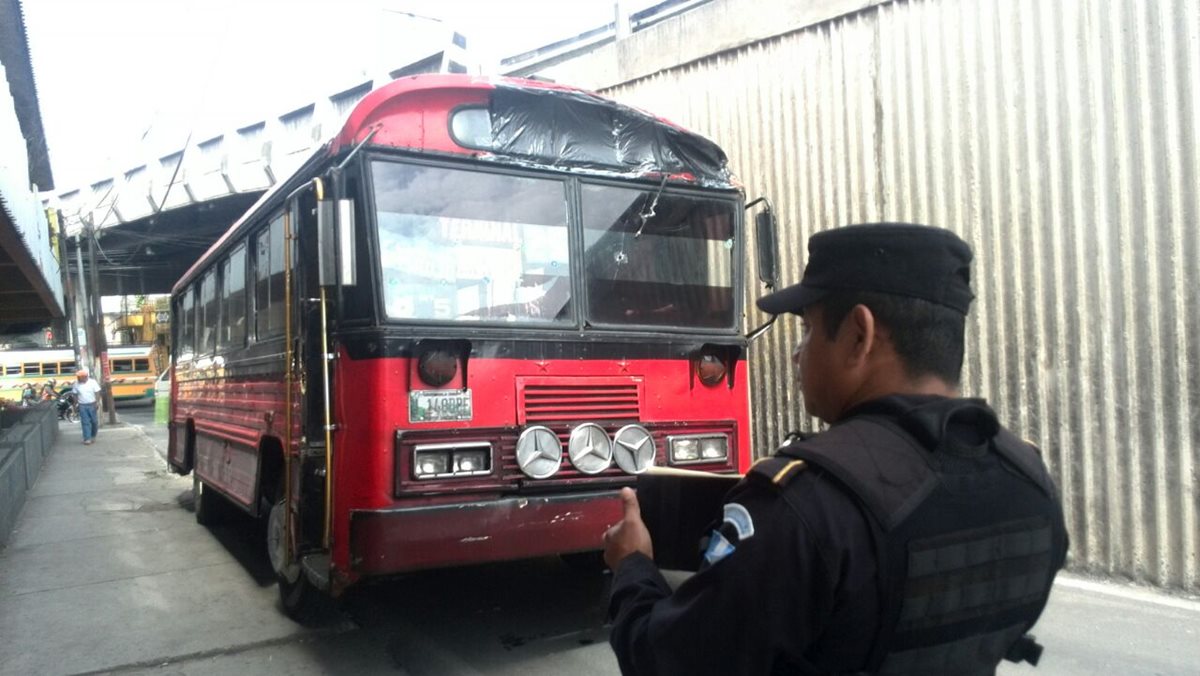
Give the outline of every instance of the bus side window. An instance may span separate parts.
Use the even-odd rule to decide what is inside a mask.
[[[41,375],[41,363],[25,363],[23,371],[25,375]]]
[[[216,302],[221,319],[218,330],[215,347],[218,352],[224,351],[229,342],[227,336],[229,323],[226,304],[227,304],[229,275],[230,260],[227,256],[217,264],[217,283]]]
[[[284,281],[284,248],[283,215],[271,222],[270,233],[270,273],[269,288],[270,304],[268,313],[269,319],[269,330],[272,335],[281,335],[284,331],[285,306]]]
[[[58,370],[58,363],[43,363],[41,366],[42,375],[57,375],[59,371]]]
[[[145,358],[139,358],[134,360],[134,371],[139,372],[150,372],[149,359]]]
[[[219,349],[244,347],[246,334],[245,289],[245,268],[246,250],[245,245],[239,245],[222,264],[222,285],[221,300],[223,321]]]
[[[177,320],[179,334],[178,343],[175,349],[177,357],[190,357],[194,352],[195,330],[194,297],[194,288],[190,286],[184,290],[179,300]]]
[[[198,325],[199,343],[196,350],[200,354],[209,355],[214,354],[218,327],[218,309],[216,291],[216,275],[214,270],[209,270],[203,277],[201,282],[198,313],[199,319]]]
[[[271,249],[271,229],[267,228],[261,231],[255,239],[255,335],[257,340],[263,340],[269,336],[270,289],[269,284]]]

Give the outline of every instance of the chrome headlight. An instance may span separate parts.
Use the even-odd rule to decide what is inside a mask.
[[[616,462],[621,469],[630,474],[639,474],[646,471],[650,467],[654,465],[656,454],[656,448],[651,434],[644,428],[639,425],[628,425],[618,430],[614,437],[613,455]]]
[[[683,464],[721,462],[727,461],[729,443],[727,435],[721,434],[712,434],[710,435],[688,435],[668,437],[669,454],[672,464]]]
[[[613,448],[606,432],[598,425],[594,423],[584,423],[574,428],[570,435],[568,443],[568,453],[572,464],[583,473],[590,474],[598,474],[606,470],[611,466],[613,459]]]
[[[535,479],[543,479],[554,475],[560,468],[562,457],[562,446],[557,436],[549,428],[542,426],[533,426],[524,430],[517,440],[516,455],[518,466],[528,476]]]

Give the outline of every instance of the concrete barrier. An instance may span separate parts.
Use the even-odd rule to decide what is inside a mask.
[[[3,411],[0,417],[0,500],[0,545],[6,544],[28,493],[36,481],[45,458],[49,455],[58,436],[58,419],[53,403],[48,402],[29,408]]]

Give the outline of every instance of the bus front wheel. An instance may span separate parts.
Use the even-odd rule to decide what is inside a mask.
[[[267,525],[267,550],[280,592],[280,601],[286,615],[304,626],[313,623],[324,613],[330,602],[327,596],[311,582],[296,561],[288,561],[286,529],[286,505],[283,497],[279,497],[273,503],[269,513]],[[282,496],[283,491],[279,490],[276,494]]]

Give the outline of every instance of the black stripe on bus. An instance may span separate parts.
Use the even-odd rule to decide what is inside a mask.
[[[635,340],[604,340],[571,338],[511,339],[476,338],[462,336],[439,338],[435,337],[423,338],[401,337],[372,332],[340,336],[338,341],[352,359],[411,357],[428,348],[440,343],[450,346],[470,343],[470,358],[495,359],[557,360],[670,359],[691,359],[707,347],[716,349],[727,354],[733,353],[738,360],[745,360],[744,343],[714,337],[710,340],[699,338],[682,339],[676,336],[669,340],[643,338]]]

